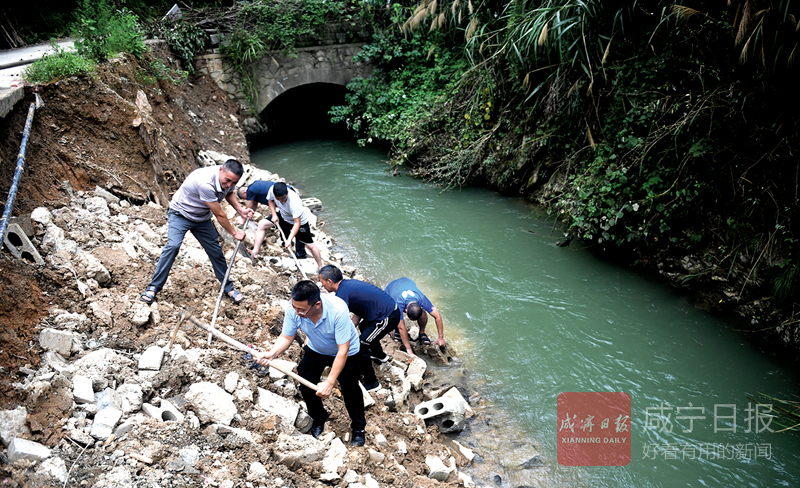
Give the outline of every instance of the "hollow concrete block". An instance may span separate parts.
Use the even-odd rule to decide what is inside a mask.
[[[14,257],[18,259],[24,259],[35,262],[38,265],[45,265],[44,261],[41,257],[37,250],[30,241],[20,226],[16,222],[8,225],[4,243]]]
[[[438,425],[440,432],[457,432],[463,430],[465,418],[465,412],[463,404],[451,398],[440,398],[421,403],[415,408],[415,414],[428,424],[435,423]]]

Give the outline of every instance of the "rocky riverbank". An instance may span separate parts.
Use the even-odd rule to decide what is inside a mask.
[[[435,418],[427,423],[414,413],[414,406],[445,394],[444,402],[455,402],[462,416],[471,409],[457,389],[427,389],[424,377],[427,365],[385,344],[394,360],[379,367],[382,390],[364,396],[369,405],[366,447],[348,448],[349,422],[339,395],[326,402],[334,417],[319,440],[303,434],[311,427],[295,383],[276,370],[258,370],[238,351],[217,340],[206,347],[206,333],[185,320],[168,349],[170,337],[186,310],[200,323],[210,323],[219,289],[209,263],[198,242],[188,234],[165,288],[150,307],[138,299],[154,268],[167,233],[165,209],[154,203],[133,205],[100,188],[91,192],[75,191],[67,206],[56,208],[37,207],[30,215],[31,243],[39,249],[46,264],[40,272],[58,286],[42,294],[48,302],[47,316],[38,324],[35,348],[42,360],[3,373],[10,377],[20,406],[0,412],[0,433],[7,448],[6,479],[21,486],[61,486],[65,481],[92,486],[184,486],[195,484],[218,486],[361,486],[431,486],[443,481],[470,485],[468,478],[457,471],[475,456],[467,448],[451,450],[435,442],[439,429]],[[225,299],[215,326],[224,333],[256,347],[267,347],[278,336],[291,285],[301,277],[293,262],[277,248],[277,234],[268,237],[268,255],[256,263],[239,258],[230,273],[236,288],[245,292],[246,300],[238,307]],[[311,220],[325,261],[339,264],[352,276],[356,270],[341,264],[329,251],[330,238],[316,227],[316,218]],[[243,182],[277,177],[249,166]],[[296,343],[282,358],[293,368],[302,354]],[[429,360],[447,361],[438,349],[422,347],[418,352]],[[304,271],[314,273],[313,259],[301,260]],[[224,245],[228,260],[233,252],[233,242]],[[251,243],[255,229],[249,229],[246,243]]]
[[[68,79],[39,89],[46,106],[36,112],[14,221],[42,260],[41,265],[0,252],[0,435],[6,448],[0,461],[0,478],[6,486],[245,486],[428,486],[473,484],[459,469],[472,460],[471,450],[437,443],[439,428],[452,429],[427,413],[428,423],[413,412],[420,403],[446,395],[468,415],[472,411],[456,388],[431,388],[423,361],[415,361],[385,343],[394,360],[379,367],[384,389],[368,397],[375,403],[367,409],[367,445],[356,448],[348,447],[349,422],[338,394],[325,402],[333,415],[319,441],[303,433],[310,425],[294,382],[275,371],[256,371],[240,352],[217,340],[206,346],[207,333],[184,321],[170,349],[169,340],[184,311],[206,325],[211,320],[219,288],[204,252],[189,234],[159,300],[148,307],[138,298],[151,276],[166,235],[165,205],[191,169],[232,156],[247,164],[249,160],[237,110],[211,80],[201,76],[180,84],[143,77],[152,58],[141,61],[122,57],[103,67],[94,78]],[[247,296],[240,306],[224,300],[215,326],[227,335],[258,347],[268,347],[279,332],[290,289],[300,276],[291,259],[274,245],[278,236],[270,236],[261,261],[238,260],[231,273],[233,284]],[[4,150],[0,181],[11,181],[26,107],[20,107],[0,122]],[[314,221],[315,233],[326,261],[341,265],[341,257],[329,251],[332,241]],[[417,352],[428,360],[447,361],[439,351],[423,347]],[[245,181],[277,177],[249,167]],[[301,350],[295,344],[281,359],[297,363]],[[168,67],[178,69],[167,53],[153,52]],[[301,262],[306,272],[316,272],[312,259]],[[228,258],[234,250],[230,239],[222,244]],[[342,266],[353,277],[356,269]]]

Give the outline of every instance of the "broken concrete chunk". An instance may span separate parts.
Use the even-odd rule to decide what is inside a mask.
[[[7,456],[11,464],[21,460],[27,460],[35,462],[41,461],[47,458],[51,455],[51,450],[42,444],[24,439],[15,438],[9,443]]]
[[[300,408],[299,404],[262,388],[258,388],[258,406],[262,409],[270,413],[277,415],[286,421],[290,425],[294,425],[298,415]]]
[[[239,378],[239,374],[235,372],[231,372],[226,375],[224,382],[224,389],[229,393],[234,393],[238,384]]]
[[[331,443],[322,460],[322,466],[323,472],[332,473],[337,472],[338,468],[344,465],[344,458],[347,452],[347,449],[341,440],[337,436]]]
[[[73,342],[73,335],[71,332],[49,328],[44,328],[39,335],[39,343],[42,348],[49,351],[54,351],[67,358],[71,354]]]
[[[141,356],[139,360],[138,367],[139,370],[145,370],[156,371],[160,370],[164,354],[164,350],[158,346],[154,345],[147,348]],[[145,306],[144,308],[147,309],[149,318],[149,308]]]
[[[92,403],[95,401],[95,397],[91,379],[81,375],[75,375],[73,378],[73,398],[75,402],[79,404]]]
[[[238,411],[233,401],[233,397],[214,383],[206,382],[201,382],[191,385],[185,399],[191,402],[196,407],[198,416],[201,422],[214,422],[229,425]]]
[[[107,439],[113,432],[113,430],[122,415],[122,411],[111,407],[99,411],[95,416],[90,435],[95,438],[101,440]]]
[[[131,321],[134,325],[138,326],[142,326],[146,324],[150,319],[151,311],[150,307],[145,304],[141,302],[135,302],[132,306],[132,316]],[[160,369],[160,362],[159,367]]]
[[[428,477],[436,480],[442,482],[446,481],[450,474],[450,470],[443,462],[439,457],[435,456],[428,455],[425,462],[428,467],[429,471]]]
[[[308,435],[290,436],[280,433],[277,440],[273,446],[273,453],[277,460],[291,469],[296,469],[300,467],[322,459],[325,453],[325,447],[323,443]]]
[[[122,409],[123,413],[128,414],[135,412],[141,409],[143,401],[143,390],[141,386],[133,383],[125,383],[116,390],[122,398]]]
[[[52,457],[54,458],[49,458],[42,462],[38,469],[36,470],[37,474],[52,478],[62,483],[65,483],[67,479],[68,473],[64,460],[58,457]]]
[[[6,410],[0,411],[0,440],[2,440],[3,445],[8,446],[12,440],[22,434],[31,433],[26,423],[26,419],[28,414],[25,407],[20,406],[13,410]]]

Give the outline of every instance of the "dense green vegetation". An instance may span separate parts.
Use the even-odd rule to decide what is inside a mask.
[[[66,51],[56,44],[52,44],[53,53],[44,55],[41,59],[27,67],[24,72],[24,76],[25,80],[31,83],[48,83],[65,77],[81,75],[90,72],[94,69],[94,63],[90,60],[74,52]]]
[[[746,0],[726,2],[622,2],[593,0],[425,1],[395,2],[385,16],[388,24],[364,52],[378,67],[371,79],[353,81],[347,105],[332,110],[333,120],[347,120],[361,141],[384,140],[393,144],[393,161],[448,187],[475,183],[531,196],[566,223],[571,232],[588,242],[645,263],[664,251],[690,255],[704,263],[703,270],[684,279],[728,281],[735,297],[749,292],[772,299],[787,317],[794,317],[800,281],[798,257],[798,161],[797,92],[794,86],[800,13],[789,1]]]

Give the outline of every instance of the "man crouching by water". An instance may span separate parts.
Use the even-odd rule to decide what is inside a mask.
[[[319,383],[317,393],[302,384],[299,388],[313,421],[310,433],[315,439],[323,432],[325,422],[330,418],[320,399],[329,397],[338,378],[347,411],[351,419],[352,437],[351,446],[363,446],[365,442],[365,428],[366,424],[363,399],[359,383],[361,371],[359,352],[359,337],[352,323],[346,303],[340,298],[330,295],[321,295],[318,287],[311,281],[305,280],[297,283],[292,289],[290,306],[285,311],[282,333],[268,352],[252,352],[253,357],[260,364],[267,366],[271,360],[288,349],[298,329],[304,332],[308,340],[304,348],[304,355],[298,366],[298,374],[312,383],[318,383],[325,367],[330,366],[331,370],[324,382]]]

